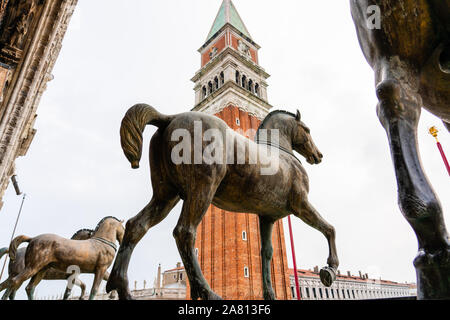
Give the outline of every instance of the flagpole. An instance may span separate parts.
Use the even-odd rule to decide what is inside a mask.
[[[450,177],[450,166],[447,159],[441,144],[438,139],[437,136],[438,131],[436,127],[435,128],[434,126],[429,129],[429,133],[436,139],[437,145],[446,168],[449,175]]]
[[[288,217],[288,221],[290,237],[291,246],[292,256],[294,268],[294,276],[296,288],[297,298],[297,300],[301,300],[299,285],[298,278],[297,268],[296,261],[294,244],[293,239],[293,235],[291,223],[290,214]]]
[[[13,240],[18,223],[22,210],[22,209],[26,195],[27,194],[24,194],[22,200],[18,215],[17,216],[15,224],[11,238],[10,242]],[[6,256],[4,262],[0,275],[0,280],[1,280],[6,264],[8,256]]]

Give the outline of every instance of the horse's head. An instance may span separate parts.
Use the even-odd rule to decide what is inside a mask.
[[[124,221],[111,216],[109,216],[102,219],[98,224],[94,232],[95,236],[104,238],[110,241],[114,242],[116,240],[121,244],[124,236],[125,230],[123,223]]]
[[[313,141],[310,133],[310,129],[301,121],[301,114],[297,109],[297,113],[295,117],[295,122],[293,130],[292,143],[292,148],[300,154],[304,156],[308,163],[313,164],[318,164],[322,161],[323,155],[318,149]]]

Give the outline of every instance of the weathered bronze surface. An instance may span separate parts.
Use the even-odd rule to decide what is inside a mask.
[[[108,292],[114,289],[118,291],[120,299],[131,299],[128,283],[127,271],[132,252],[137,244],[149,229],[163,220],[180,199],[184,200],[182,211],[173,233],[189,279],[192,299],[221,299],[211,289],[203,276],[194,251],[196,229],[211,203],[225,211],[254,213],[259,215],[263,280],[263,293],[265,299],[276,299],[271,283],[270,266],[273,251],[271,240],[273,223],[291,213],[324,234],[328,241],[329,248],[328,267],[321,272],[321,280],[326,285],[331,285],[339,264],[335,244],[335,229],[324,220],[308,201],[309,181],[305,170],[293,153],[293,149],[306,158],[309,163],[316,164],[321,162],[322,156],[312,140],[309,130],[300,118],[300,113],[294,114],[284,111],[276,111],[269,114],[258,129],[257,136],[258,144],[229,128],[225,122],[217,117],[199,112],[189,112],[171,116],[162,115],[149,105],[139,104],[129,109],[122,122],[121,131],[122,148],[133,168],[138,168],[142,147],[142,132],[147,124],[155,125],[159,128],[153,136],[150,145],[150,162],[153,197],[148,205],[138,214],[127,222],[123,243],[120,247],[106,288]],[[215,138],[211,143],[201,139],[201,151],[212,145],[216,151],[222,151],[219,161],[208,164],[207,158],[197,164],[182,163],[177,164],[173,161],[172,151],[180,140],[173,141],[172,136],[178,129],[185,129],[189,134],[188,141],[192,147],[190,152],[184,156],[196,157],[195,124],[201,123],[203,134],[210,129],[217,129],[225,138],[229,133],[229,140]],[[279,129],[279,139],[277,147],[268,145],[261,133],[262,129]],[[254,164],[249,163],[248,154],[256,150],[264,151],[271,150],[270,155],[263,156]],[[262,175],[264,163],[278,163],[278,171],[272,174]],[[246,162],[240,165],[238,159],[243,154],[237,151],[236,145],[245,146]]]
[[[78,240],[66,239],[53,234],[45,234],[32,238],[23,235],[15,238],[11,243],[9,249],[9,256],[13,262],[19,258],[17,247],[24,242],[29,242],[24,254],[24,266],[17,275],[16,273],[0,284],[0,291],[7,290],[1,299],[9,299],[27,279],[31,278],[30,282],[27,287],[27,292],[30,300],[32,297],[33,290],[44,277],[55,278],[62,277],[62,279],[68,278],[67,269],[74,266],[78,267],[81,273],[92,273],[95,275],[93,285],[90,294],[90,299],[94,299],[101,281],[106,280],[108,276],[106,271],[113,261],[116,252],[115,245],[116,240],[121,243],[125,231],[121,221],[113,217],[106,217],[101,220],[92,234],[92,236],[85,240]],[[67,299],[71,292],[66,289],[65,298]]]
[[[375,72],[375,82],[378,99],[377,112],[380,121],[387,133],[398,186],[398,199],[401,212],[413,228],[418,240],[419,252],[413,263],[417,271],[418,299],[450,299],[450,244],[440,203],[423,170],[418,152],[417,129],[422,107],[439,117],[450,131],[450,0],[351,0],[351,9],[361,47],[367,60]],[[367,22],[370,10],[369,6],[378,6],[381,20],[378,28],[369,28]]]
[[[18,275],[21,271],[25,269],[25,258],[26,248],[19,248],[16,253],[16,260],[10,260],[8,267],[9,278],[12,278]],[[65,272],[60,271],[50,267],[43,277],[43,280],[66,280],[70,275]],[[93,230],[87,229],[81,229],[74,234],[71,238],[73,240],[85,240],[90,238],[93,234]],[[34,300],[34,292],[37,284],[34,285],[30,282],[26,289],[29,300]],[[81,288],[80,300],[84,295],[86,287],[84,283],[80,280],[76,278],[75,284]],[[0,258],[5,254],[9,252],[8,248],[2,248],[0,251]],[[9,299],[14,300],[16,293],[16,289],[9,294]],[[67,286],[64,299],[67,299],[70,294],[71,290]]]

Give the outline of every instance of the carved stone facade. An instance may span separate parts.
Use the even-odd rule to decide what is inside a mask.
[[[2,205],[2,197],[15,170],[14,162],[17,157],[25,155],[37,131],[33,127],[37,116],[36,111],[47,83],[53,78],[51,73],[61,48],[63,38],[78,0],[8,0],[2,2],[0,9],[0,210]]]

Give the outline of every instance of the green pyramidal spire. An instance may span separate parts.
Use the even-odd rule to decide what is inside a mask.
[[[238,13],[234,5],[231,0],[223,0],[222,4],[217,15],[213,25],[209,33],[206,41],[210,40],[225,24],[229,23],[243,34],[251,39],[251,37],[248,31]]]

